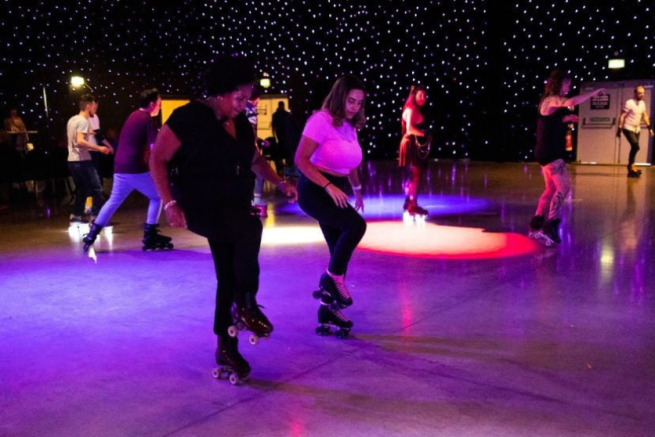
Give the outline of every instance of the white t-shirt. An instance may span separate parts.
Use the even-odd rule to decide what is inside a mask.
[[[334,126],[332,117],[327,110],[321,110],[309,118],[302,134],[319,144],[310,158],[310,162],[320,168],[342,175],[347,175],[362,162],[363,154],[359,144],[355,127],[346,121],[340,126]]]
[[[643,114],[646,110],[645,102],[641,99],[638,103],[635,99],[629,99],[625,104],[623,111],[626,115],[622,128],[636,133],[640,133],[640,127]]]
[[[98,131],[100,128],[100,123],[98,115],[93,116],[88,119],[90,127],[90,131]],[[98,145],[95,134],[90,134],[89,137],[89,142],[94,145]],[[92,152],[96,152],[98,151],[92,150],[89,151]]]
[[[81,131],[88,142],[89,122],[84,116],[76,115],[70,119],[67,125],[68,151],[68,161],[71,162],[87,161],[91,159],[88,148],[80,147],[77,144],[77,133]]]

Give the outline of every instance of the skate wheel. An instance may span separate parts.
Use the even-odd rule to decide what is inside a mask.
[[[317,290],[312,293],[313,298],[318,300],[319,299],[322,297],[322,292],[321,290]]]
[[[227,332],[230,337],[234,337],[233,338],[238,336],[238,330],[237,326],[231,325],[230,327],[229,325]]]
[[[174,246],[172,243],[168,245],[167,248],[169,249],[173,249],[174,247]]]
[[[229,377],[229,382],[233,385],[239,385],[241,381],[239,377],[236,373],[231,373]]]
[[[242,322],[238,322],[236,325],[237,329],[241,331],[246,330],[246,326]]]
[[[145,252],[147,251],[147,247],[146,246],[142,246],[142,251]]]
[[[330,328],[327,326],[320,326],[316,328],[316,334],[321,336],[325,336],[330,335]]]
[[[252,333],[249,337],[249,343],[254,346],[255,344],[256,346],[259,342],[259,338],[257,335],[253,334]]]
[[[344,330],[338,329],[335,334],[336,338],[340,339],[344,339],[347,335],[347,334]]]
[[[216,379],[221,379],[222,373],[220,369],[217,368],[212,371],[212,376]]]

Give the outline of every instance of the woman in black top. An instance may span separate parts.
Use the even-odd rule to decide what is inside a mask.
[[[426,218],[428,211],[417,205],[418,188],[422,175],[428,167],[428,158],[430,150],[431,136],[429,132],[429,124],[421,109],[427,101],[427,94],[424,87],[417,85],[411,87],[410,93],[403,108],[401,119],[402,138],[399,153],[399,167],[408,167],[408,175],[405,185],[405,191],[406,197],[403,208],[405,212],[411,216],[418,215]]]
[[[567,98],[571,85],[571,79],[569,75],[558,70],[554,70],[546,82],[545,91],[539,105],[539,116],[537,124],[537,142],[535,150],[535,157],[542,168],[546,187],[539,200],[538,207],[530,225],[530,237],[542,240],[549,246],[561,242],[558,233],[558,227],[561,221],[561,206],[571,187],[571,183],[564,160],[565,155],[567,123],[578,123],[578,117],[570,112],[573,107],[604,91],[604,89],[597,89],[583,95]]]
[[[258,289],[259,274],[258,255],[261,241],[262,225],[259,219],[251,214],[251,198],[254,186],[252,171],[274,184],[288,196],[297,197],[295,188],[279,177],[256,149],[254,132],[244,112],[253,87],[254,69],[245,59],[233,57],[223,57],[216,61],[207,72],[206,83],[207,98],[192,102],[175,110],[162,128],[151,156],[150,166],[153,178],[163,201],[168,222],[175,227],[184,227],[208,239],[215,267],[218,282],[214,323],[214,331],[218,338],[216,359],[222,371],[230,373],[232,383],[247,379],[251,367],[238,351],[237,338],[228,335],[228,328],[236,321],[258,336],[269,336],[274,327],[259,308],[255,299]]]

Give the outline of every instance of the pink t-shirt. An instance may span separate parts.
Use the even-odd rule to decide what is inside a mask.
[[[356,129],[349,123],[345,121],[342,126],[332,126],[333,119],[327,110],[321,110],[310,117],[303,131],[303,135],[318,143],[318,146],[310,158],[310,162],[320,168],[342,175],[347,175],[362,162],[362,150],[358,142]]]

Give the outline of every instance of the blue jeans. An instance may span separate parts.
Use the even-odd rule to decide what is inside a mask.
[[[356,210],[350,205],[346,208],[339,208],[333,200],[322,187],[317,185],[302,175],[299,180],[297,189],[299,193],[298,203],[301,209],[310,216],[317,220],[327,243],[331,256],[328,270],[335,275],[345,275],[351,257],[366,231],[366,222]],[[336,186],[345,192],[348,182],[347,177],[337,177],[327,174],[322,174]]]
[[[156,189],[153,181],[149,172],[136,174],[114,174],[112,191],[110,197],[101,209],[95,222],[101,226],[106,226],[115,212],[134,189],[138,191],[150,199],[146,223],[149,224],[158,224],[161,211],[161,199]]]
[[[70,173],[73,178],[76,188],[75,200],[73,205],[72,214],[79,217],[83,214],[86,200],[89,196],[93,198],[92,216],[97,214],[104,202],[103,190],[97,173],[91,160],[86,161],[69,161],[68,166]]]

